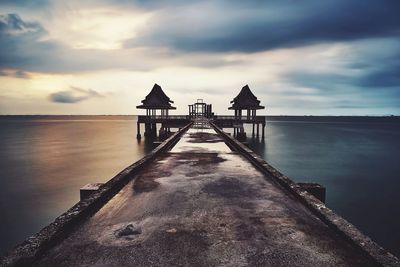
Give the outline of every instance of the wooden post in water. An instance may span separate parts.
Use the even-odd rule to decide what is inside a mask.
[[[137,139],[141,139],[140,126],[139,120],[137,123]]]
[[[256,135],[258,139],[259,135],[259,123],[257,123],[257,135]]]
[[[265,137],[265,123],[263,123],[262,126],[262,139],[266,138]]]
[[[155,123],[153,123],[152,128],[152,137],[156,138],[157,136],[157,124]]]

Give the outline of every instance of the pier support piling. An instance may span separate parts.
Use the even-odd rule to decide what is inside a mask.
[[[262,139],[266,138],[265,137],[265,124],[262,124]]]
[[[152,137],[155,138],[157,137],[157,125],[158,124],[154,123],[152,125]]]
[[[256,135],[258,139],[259,136],[259,124],[257,122],[257,134]]]
[[[137,139],[141,139],[140,127],[140,123],[138,121],[137,123]]]

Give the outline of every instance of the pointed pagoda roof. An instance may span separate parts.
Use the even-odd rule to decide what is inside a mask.
[[[265,107],[260,105],[260,101],[257,98],[251,91],[248,85],[246,85],[241,89],[240,93],[229,103],[232,103],[232,106],[227,109],[233,110],[236,109],[264,109]]]
[[[155,84],[150,92],[145,98],[145,99],[141,101],[142,105],[137,106],[136,108],[141,109],[177,109],[170,104],[174,103],[164,92],[161,87],[157,84]]]

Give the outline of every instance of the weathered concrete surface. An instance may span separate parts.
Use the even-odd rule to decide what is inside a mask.
[[[266,178],[281,186],[305,206],[324,223],[337,234],[349,242],[361,252],[380,266],[400,266],[400,260],[359,231],[356,227],[335,213],[330,209],[296,183],[276,169],[267,162],[261,158],[253,151],[243,144],[224,132],[213,123],[209,123],[233,150],[238,152],[248,160],[259,170],[264,174]]]
[[[92,194],[85,199],[80,201],[75,205],[58,217],[51,223],[34,235],[28,238],[8,252],[4,257],[0,258],[0,266],[31,266],[33,262],[37,260],[40,255],[49,248],[70,234],[72,230],[79,226],[82,221],[84,221],[102,207],[130,181],[131,181],[138,172],[150,164],[162,153],[169,150],[178,141],[181,136],[192,124],[188,124],[170,137],[144,157],[126,168],[108,181]]]
[[[275,184],[269,181],[245,159],[229,150],[212,129],[198,133],[190,129],[172,151],[159,158],[151,167],[140,173],[103,207],[63,241],[46,252],[36,264],[38,266],[290,266],[375,266],[371,261],[329,228],[296,199]]]

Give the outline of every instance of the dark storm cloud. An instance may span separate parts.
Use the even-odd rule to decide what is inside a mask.
[[[56,43],[39,41],[46,33],[45,29],[37,22],[27,22],[23,20],[16,14],[9,14],[5,15],[0,15],[0,69],[8,68],[15,69],[25,69],[30,66],[38,66],[43,60],[47,60],[54,53],[57,46]]]
[[[321,68],[306,63],[303,68],[288,71],[281,78],[290,84],[293,88],[312,88],[313,95],[330,99],[330,107],[337,109],[388,109],[397,110],[400,104],[400,59],[400,38],[387,38],[385,39],[365,40],[349,43],[352,49],[343,51],[335,58],[336,62],[329,61],[328,65],[321,66]]]
[[[375,90],[381,88],[393,87],[398,88],[398,92],[400,96],[400,62],[396,59],[400,58],[400,53],[398,57],[394,57],[392,61],[386,60],[377,61],[368,65],[364,63],[357,63],[351,64],[346,74],[346,67],[340,69],[340,72],[322,72],[298,71],[290,72],[285,75],[285,79],[294,85],[307,87],[321,89],[327,94],[335,93],[337,88],[352,86],[364,88],[362,90]],[[351,71],[354,65],[362,67],[356,69],[360,71],[356,74],[352,74]]]
[[[290,72],[285,75],[286,80],[296,86],[306,87],[319,89],[325,92],[323,94],[330,94],[334,93],[334,88],[345,85],[351,85],[355,82],[355,78],[351,76],[340,73],[336,73],[332,72],[331,73],[303,71],[297,71],[293,72]]]
[[[80,102],[87,99],[94,98],[103,97],[103,95],[102,95],[96,91],[91,89],[84,89],[76,87],[71,86],[69,90],[66,90],[53,93],[49,95],[49,99],[53,102],[59,103],[70,104]]]
[[[23,7],[42,7],[48,5],[48,0],[0,0],[0,5],[16,6]]]
[[[262,51],[284,47],[294,47],[323,42],[355,40],[363,38],[389,36],[398,36],[400,32],[400,1],[394,0],[356,0],[350,1],[344,0],[306,1],[287,1],[258,1],[230,2],[226,1],[198,3],[189,2],[186,7],[170,8],[163,6],[165,10],[153,21],[152,28],[144,33],[139,37],[126,42],[127,47],[143,45],[160,46],[165,46],[184,51],[196,51],[219,52],[231,51],[252,52]],[[154,7],[157,3],[162,6],[165,1],[151,1]]]
[[[396,58],[396,61],[391,62],[381,62],[384,64],[379,64],[371,70],[364,72],[362,76],[358,78],[357,83],[359,86],[376,88],[377,87],[400,87],[400,62],[397,61],[400,57],[400,55]],[[399,93],[400,95],[400,88]]]
[[[326,95],[334,95],[340,92],[347,92],[348,93],[356,91],[354,87],[358,87],[363,91],[375,91],[393,87],[397,89],[399,96],[400,94],[400,73],[399,69],[393,69],[389,67],[381,67],[374,70],[367,71],[357,75],[350,75],[334,73],[302,72],[294,72],[286,74],[286,80],[290,82],[293,86],[319,89],[321,94]]]
[[[43,28],[39,23],[35,22],[27,22],[22,20],[19,15],[15,14],[8,14],[6,15],[0,15],[0,34],[4,35],[9,34],[16,34],[14,35],[29,33],[33,34],[37,37],[41,35],[45,32]]]

